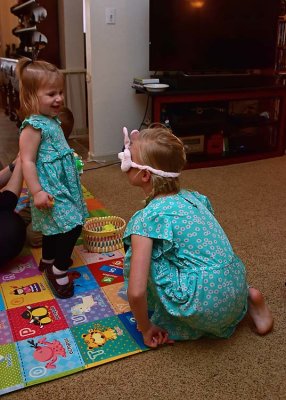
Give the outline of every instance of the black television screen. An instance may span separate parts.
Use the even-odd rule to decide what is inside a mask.
[[[235,73],[258,69],[274,69],[275,63],[278,19],[280,8],[280,0],[150,0],[150,27],[149,62],[150,71],[182,71],[188,73]]]

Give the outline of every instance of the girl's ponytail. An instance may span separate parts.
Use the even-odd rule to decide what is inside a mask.
[[[24,69],[33,62],[32,61],[32,60],[26,57],[23,57],[18,60],[16,67],[16,75],[20,81]]]

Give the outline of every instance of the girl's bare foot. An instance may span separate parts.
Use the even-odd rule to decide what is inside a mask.
[[[254,288],[249,288],[248,299],[248,313],[252,320],[255,326],[257,334],[264,335],[268,333],[272,330],[274,321],[273,322],[273,317],[270,309],[266,303],[262,294],[260,291]]]

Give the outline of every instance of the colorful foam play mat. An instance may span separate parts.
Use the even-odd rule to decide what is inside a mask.
[[[73,265],[69,271],[69,277],[74,280],[75,290],[74,297],[67,299],[59,299],[54,296],[43,274],[39,271],[38,266],[41,255],[41,249],[24,248],[21,254],[0,272],[0,395],[71,374],[140,352],[147,350],[143,343],[141,334],[137,331],[135,321],[130,311],[129,305],[120,292],[123,285],[123,250],[117,250],[106,253],[97,253],[87,252],[80,238],[73,252]],[[84,188],[83,189],[90,217],[107,216],[110,212]],[[24,188],[18,204],[18,210],[27,205],[27,194]]]

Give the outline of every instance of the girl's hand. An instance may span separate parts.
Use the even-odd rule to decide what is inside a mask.
[[[34,204],[36,208],[41,209],[48,209],[53,207],[54,203],[53,196],[46,192],[42,190],[41,190],[34,195]]]
[[[144,344],[149,347],[154,348],[158,347],[159,345],[168,344],[173,344],[175,340],[170,340],[168,337],[168,332],[160,327],[153,324],[151,324],[149,328],[146,331],[142,332],[143,337],[144,341]]]

